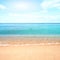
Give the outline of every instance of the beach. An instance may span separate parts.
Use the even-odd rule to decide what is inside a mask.
[[[50,37],[51,38],[46,37],[48,38],[44,37],[0,37],[0,60],[60,60],[60,38],[52,38]]]

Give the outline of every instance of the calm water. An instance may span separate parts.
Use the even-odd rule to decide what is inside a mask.
[[[4,24],[0,23],[0,35],[14,35],[12,34],[17,35],[60,35],[60,24],[54,23],[55,24],[51,23],[44,23],[38,24],[40,23],[33,23],[35,24],[31,23],[23,23],[19,24],[15,23],[16,24],[10,23],[6,24],[8,23],[2,23]]]

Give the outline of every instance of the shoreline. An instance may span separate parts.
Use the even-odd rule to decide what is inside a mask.
[[[43,43],[39,44],[12,44],[14,45],[10,44],[0,44],[0,47],[13,47],[11,46],[16,47],[20,46],[19,47],[23,46],[21,47],[28,46],[60,46],[60,43],[50,43],[44,44],[46,43]]]
[[[1,33],[0,37],[16,37],[14,36],[19,37],[60,37],[60,34],[42,34],[40,35],[41,34],[32,35],[34,34],[30,35],[31,34],[25,35],[27,34],[23,35],[18,35],[12,34],[8,34],[2,35]]]
[[[5,36],[7,37],[3,36],[1,37],[0,38],[0,46],[8,46],[13,45],[11,46],[17,45],[15,46],[26,45],[60,45],[60,37],[47,37],[43,36],[45,37],[41,37],[35,36],[37,37],[33,36]]]

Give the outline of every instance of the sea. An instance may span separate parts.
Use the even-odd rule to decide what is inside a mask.
[[[0,23],[0,36],[1,36],[5,35],[3,36],[10,35],[21,35],[19,36],[23,35],[25,36],[26,35],[59,35],[60,37],[60,23]]]

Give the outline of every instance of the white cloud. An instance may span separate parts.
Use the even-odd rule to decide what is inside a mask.
[[[56,9],[59,5],[60,7],[60,0],[45,0],[39,5],[41,6],[43,10],[47,10],[49,8],[56,7]]]
[[[45,22],[43,23],[48,22],[52,22],[50,23],[55,22],[60,22],[60,21],[57,21],[60,19],[60,15],[50,15],[44,14],[40,14],[38,12],[34,13],[22,14],[10,13],[8,14],[8,18],[5,17],[6,19],[5,18],[6,22],[10,22],[13,23],[11,22],[17,23],[15,22],[20,23],[36,23],[37,22],[38,23]],[[2,19],[2,21],[3,21],[3,20]]]
[[[28,4],[23,2],[19,3],[15,3],[14,5],[14,8],[18,10],[24,10],[28,9]]]
[[[7,14],[12,17],[18,17],[29,18],[38,18],[43,17],[38,14],[33,13],[21,14],[11,13]]]
[[[4,17],[6,18],[0,18],[1,19],[0,22],[1,22],[5,23],[3,22],[10,23],[48,23],[46,22],[51,23],[49,22],[53,23],[60,22],[59,19],[60,19],[60,15],[54,15],[56,16],[52,15],[42,15],[36,14],[38,15],[32,14],[33,15],[29,14],[25,14],[27,15],[23,14],[22,15],[20,14],[9,14],[11,15]]]
[[[33,3],[29,2],[22,2],[18,1],[20,2],[13,2],[9,4],[11,6],[8,6],[11,11],[23,11],[35,9],[35,7]]]
[[[60,9],[60,4],[56,4],[52,6],[55,7],[59,9]]]
[[[6,9],[6,6],[0,4],[0,9]]]

